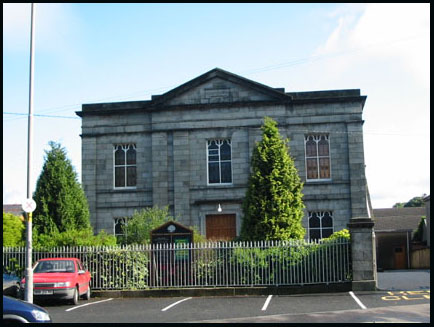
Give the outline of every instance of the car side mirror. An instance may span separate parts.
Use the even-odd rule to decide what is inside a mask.
[[[78,274],[85,274],[85,270],[80,270],[79,269]]]

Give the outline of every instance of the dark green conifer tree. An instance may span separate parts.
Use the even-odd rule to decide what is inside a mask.
[[[247,193],[243,205],[244,217],[240,235],[242,240],[277,240],[300,239],[304,238],[305,230],[301,223],[303,216],[302,190],[303,186],[294,163],[289,153],[289,140],[281,139],[276,123],[273,119],[266,117],[262,129],[262,140],[257,143],[253,151],[251,163],[251,174],[249,178]]]
[[[35,192],[33,197],[37,205],[33,215],[33,224],[38,233],[45,234],[49,234],[71,230],[82,230],[90,228],[90,215],[87,200],[83,190],[77,179],[77,175],[70,161],[66,155],[66,151],[60,144],[53,142],[49,143],[51,150],[45,151],[46,155],[42,171],[38,179]]]

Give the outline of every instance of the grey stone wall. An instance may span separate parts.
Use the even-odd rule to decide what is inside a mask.
[[[303,191],[306,210],[332,210],[335,230],[344,229],[352,216],[367,216],[362,129],[362,100],[357,98],[352,101],[327,98],[327,92],[321,93],[325,100],[318,99],[301,101],[303,94],[297,94],[298,100],[287,103],[273,99],[274,94],[256,85],[252,88],[227,80],[216,78],[178,95],[159,107],[148,107],[148,102],[140,102],[92,105],[92,115],[84,114],[82,126],[82,177],[84,189],[90,205],[92,224],[96,232],[102,229],[112,230],[114,217],[130,216],[134,211],[152,205],[169,206],[172,214],[184,225],[197,227],[204,233],[205,215],[215,213],[220,202],[224,213],[236,214],[238,232],[242,221],[241,203],[245,195],[250,168],[251,153],[256,142],[261,139],[261,126],[265,115],[277,120],[281,135],[290,139],[290,153],[305,185]],[[306,181],[304,135],[311,133],[326,133],[330,136],[331,180],[318,182]],[[233,185],[207,185],[207,140],[230,138],[232,143],[232,165]],[[137,186],[133,189],[123,190],[113,189],[113,145],[118,143],[135,143],[137,148]],[[308,95],[314,97],[315,91]],[[307,219],[303,223],[307,228]]]

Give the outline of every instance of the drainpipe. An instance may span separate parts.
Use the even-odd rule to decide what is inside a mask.
[[[406,234],[407,236],[407,253],[408,269],[410,269],[411,268],[410,263],[410,254],[409,239],[409,232],[408,230]]]

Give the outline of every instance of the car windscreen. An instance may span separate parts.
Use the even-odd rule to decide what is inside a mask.
[[[34,269],[34,273],[56,273],[61,272],[74,273],[75,269],[74,262],[70,260],[50,260],[48,261],[41,261],[36,265]]]

